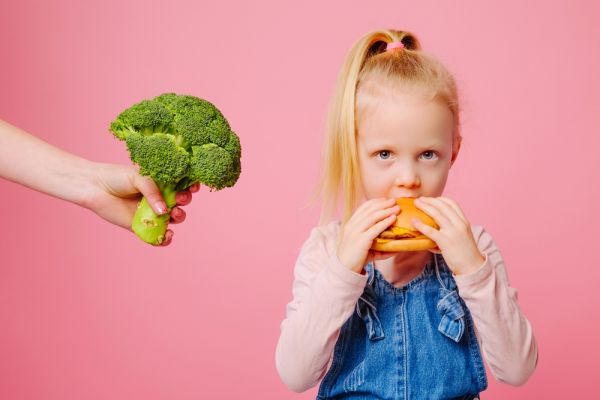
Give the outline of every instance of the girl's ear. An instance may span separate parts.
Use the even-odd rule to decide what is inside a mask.
[[[460,149],[462,140],[462,135],[461,137],[460,135],[455,137],[456,141],[455,139],[453,146],[453,151],[450,165],[452,166],[456,160]]]

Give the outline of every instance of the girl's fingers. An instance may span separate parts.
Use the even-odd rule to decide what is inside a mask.
[[[426,200],[432,205],[442,212],[447,219],[454,225],[457,225],[464,222],[461,217],[457,214],[455,209],[447,203],[440,198],[426,198]]]
[[[345,225],[345,229],[349,231],[353,231],[357,230],[357,226],[361,225],[361,232],[365,230],[364,223],[361,222],[369,212],[368,211],[373,205],[374,203],[385,204],[386,202],[384,198],[379,198],[375,199],[372,199],[364,202],[356,208],[352,215],[349,219]],[[382,208],[381,206],[378,208]]]
[[[174,223],[175,224],[180,223],[184,221],[186,217],[186,212],[182,209],[176,206],[172,210],[170,214],[170,223]]]
[[[373,225],[382,220],[391,216],[395,219],[397,215],[400,210],[400,206],[396,205],[382,210],[377,210],[366,216],[356,225],[361,232],[365,232],[370,229]]]
[[[382,232],[393,223],[396,218],[396,214],[392,214],[387,217],[376,223],[370,228],[365,232],[370,239],[373,240]]]
[[[440,234],[439,230],[436,229],[426,224],[425,224],[416,218],[414,218],[412,222],[413,222],[413,226],[422,233],[437,243],[440,239]]]
[[[455,212],[463,222],[468,223],[468,219],[466,217],[464,213],[456,201],[447,197],[439,197],[439,200],[443,202],[453,209]]]
[[[389,199],[383,198],[381,199],[377,199],[370,204],[369,207],[365,210],[370,213],[385,208],[389,208],[395,205],[396,205],[396,203],[395,199]]]
[[[428,249],[431,253],[438,254],[442,254],[441,249],[440,251],[439,247],[439,246],[432,249]]]
[[[465,224],[465,220],[458,214],[454,208],[440,198],[432,198],[433,202],[438,208],[444,212],[444,214],[448,219],[454,226],[460,226]]]
[[[436,202],[431,198],[420,198],[414,202],[416,207],[417,207],[433,218],[438,225],[441,226],[449,225],[450,223],[454,223],[447,214],[447,208],[445,205],[442,207]],[[454,211],[451,212],[454,213]]]
[[[361,220],[367,215],[372,214],[373,211],[385,208],[389,208],[395,204],[395,199],[376,198],[378,199],[372,199],[365,202],[358,207],[353,216],[357,220]]]
[[[381,208],[395,204],[395,200],[391,199],[381,198],[374,198],[376,199],[371,199],[361,204],[357,209],[355,213],[356,214],[366,213],[370,210]]]

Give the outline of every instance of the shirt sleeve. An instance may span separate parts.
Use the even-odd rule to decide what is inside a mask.
[[[499,381],[516,386],[524,384],[533,373],[537,364],[538,354],[538,349],[531,325],[522,312],[518,304],[518,290],[510,286],[503,258],[492,237],[483,227],[475,226],[473,232],[479,249],[484,256],[485,260],[479,269],[469,274],[454,276],[460,295],[464,300],[472,315],[483,355],[494,377]]]
[[[281,330],[276,349],[276,367],[281,379],[290,390],[301,392],[315,386],[326,373],[341,326],[351,316],[357,301],[364,289],[367,279],[366,275],[355,273],[341,264],[334,251],[335,247],[331,242],[335,240],[324,228],[318,227],[313,229],[309,237],[303,245],[294,268],[293,299],[286,307],[286,317],[281,324]]]

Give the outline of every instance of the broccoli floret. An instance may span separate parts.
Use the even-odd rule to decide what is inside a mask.
[[[109,130],[120,140],[125,141],[132,161],[140,166],[140,174],[150,176],[157,184],[167,204],[168,212],[164,215],[156,216],[144,197],[140,202],[132,223],[132,230],[145,242],[157,245],[163,242],[169,220],[169,213],[176,203],[175,194],[198,182],[215,190],[233,186],[237,181],[241,172],[241,148],[239,139],[223,115],[212,103],[194,96],[166,93],[149,100],[144,100],[123,111],[111,124]]]

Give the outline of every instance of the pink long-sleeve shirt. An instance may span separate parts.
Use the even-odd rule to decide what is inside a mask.
[[[367,276],[352,271],[340,263],[335,251],[340,225],[338,220],[323,226],[314,228],[301,248],[294,270],[293,299],[287,306],[285,319],[281,324],[281,333],[276,349],[276,367],[283,382],[293,391],[302,392],[316,385],[324,376],[331,365],[333,350],[343,324],[351,316],[367,282]],[[498,380],[515,386],[525,384],[537,365],[538,349],[531,325],[519,308],[516,289],[510,286],[504,262],[500,252],[491,236],[482,226],[473,225],[472,231],[479,250],[485,259],[482,265],[472,273],[454,276],[460,294],[472,314],[476,335],[484,358],[493,376]]]

